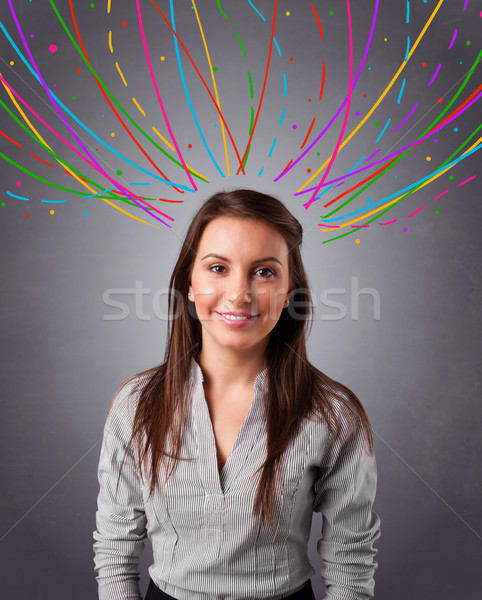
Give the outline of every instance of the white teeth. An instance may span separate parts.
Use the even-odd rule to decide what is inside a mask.
[[[223,316],[228,319],[231,320],[246,320],[252,317],[237,316],[225,314]]]

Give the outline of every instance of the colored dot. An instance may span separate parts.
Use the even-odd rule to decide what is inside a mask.
[[[405,227],[403,228],[404,232],[407,232],[409,230],[407,229],[409,228]]]
[[[115,137],[115,133],[113,131],[111,134],[111,137]]]
[[[81,73],[81,69],[79,68],[77,68],[76,71],[77,73]]]
[[[72,96],[72,100],[76,100],[76,96]]]
[[[376,121],[374,121],[373,124],[374,127],[377,127],[378,126],[378,122]]]
[[[161,56],[160,59],[161,61],[165,61],[165,57],[163,56]]]
[[[363,97],[366,98],[367,96],[367,94],[363,94]]]
[[[291,62],[294,61],[294,57],[291,57],[290,60]]]
[[[54,44],[53,44],[49,46],[49,50],[51,53],[55,53],[57,50],[57,46]]]
[[[214,72],[218,71],[218,67],[217,66],[213,66],[213,70]]]
[[[320,156],[322,154],[319,152],[317,152],[317,156]]]
[[[334,15],[334,11],[329,11],[329,15],[332,16]]]
[[[434,141],[434,143],[437,143],[438,141],[439,140],[435,138]]]
[[[435,214],[437,214],[438,215],[440,211],[437,209],[436,211],[435,209]]]
[[[449,178],[450,180],[454,180],[454,175],[450,175]]]
[[[192,148],[192,144],[188,144],[188,148]]]
[[[443,98],[439,98],[438,101],[438,103],[442,103],[443,102]]]
[[[358,244],[360,243],[360,239],[356,239],[355,241],[357,245]]]
[[[88,214],[88,211],[84,211],[84,216],[88,216],[89,212]]]
[[[367,197],[366,201],[369,202],[371,202],[371,198],[369,197]]]
[[[6,206],[6,203],[5,202],[1,202],[1,206]]]
[[[313,100],[310,98],[308,98],[308,102],[311,102]]]
[[[467,46],[471,45],[471,41],[469,40],[467,40],[466,43]]]
[[[387,42],[387,38],[384,38],[384,41]]]
[[[394,178],[398,178],[397,174],[396,176],[395,174]]]
[[[52,215],[56,212],[53,210],[54,209],[50,210],[50,214]]]
[[[296,130],[297,129],[297,125],[295,124],[292,125],[293,130]]]
[[[307,173],[311,173],[311,169],[307,169]]]
[[[29,217],[28,213],[27,215],[26,213],[25,218],[28,219]]]
[[[360,112],[358,111],[356,111],[355,114],[356,116],[360,116]]]
[[[35,36],[35,34],[30,34],[30,38],[34,38]]]
[[[10,65],[13,66],[14,65],[14,61],[10,61]]]
[[[290,16],[291,12],[290,14],[290,11],[286,11],[285,15],[286,13],[286,16]]]
[[[427,65],[426,61],[425,63],[424,61],[422,64],[422,67],[426,67]]]
[[[368,67],[368,70],[371,71],[371,67]]]
[[[127,26],[127,21],[123,20],[125,21],[122,21],[122,26]]]
[[[55,83],[52,85],[55,87],[57,87],[57,84]]]
[[[123,171],[120,169],[116,171],[116,174],[119,176],[123,174]]]
[[[95,7],[95,4],[94,3],[90,3],[90,7],[93,8]]]
[[[21,181],[17,181],[16,184],[19,188],[22,184],[22,182]]]
[[[429,156],[427,156],[426,159],[426,161],[431,161],[431,157]]]
[[[452,130],[455,132],[458,132],[458,127],[456,127]]]

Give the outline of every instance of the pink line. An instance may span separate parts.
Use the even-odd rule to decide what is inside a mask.
[[[365,227],[369,227],[369,224],[365,224],[367,225],[351,225],[352,228],[358,228]]]
[[[455,42],[457,35],[457,30],[455,27],[453,37],[451,42],[448,48],[450,50]]]
[[[131,198],[135,204],[152,217],[169,227],[171,226],[158,217],[152,214],[134,200],[134,197],[146,204],[149,204],[125,188],[109,177],[107,173],[103,170],[81,141],[64,116],[58,105],[54,99],[31,53],[13,7],[12,0],[8,0],[10,10],[22,42],[29,57],[31,63],[38,76],[39,80],[54,108],[64,124],[67,128],[78,144],[91,159],[96,166],[93,165],[95,169],[112,182],[115,188]],[[82,154],[78,153],[81,158],[86,160]],[[173,219],[164,215],[168,218]]]
[[[422,206],[409,215],[408,216],[407,218],[410,218],[416,214],[424,208],[424,206]]]
[[[6,87],[8,87],[14,96],[50,131],[76,154],[90,166],[97,171],[102,174],[114,184],[121,188],[122,192],[125,188],[121,187],[112,179],[99,167],[93,162],[88,159],[66,140],[54,129],[36,113],[33,109],[12,87],[0,74],[0,81],[2,81]],[[150,204],[141,198],[130,192],[126,188],[125,193],[135,202],[132,197],[131,194],[136,198],[148,206],[153,210],[167,218],[173,221],[174,219],[166,214],[150,205]],[[153,215],[142,206],[136,202],[136,204],[151,216],[164,223],[165,222]],[[166,222],[165,224],[170,227]]]
[[[138,18],[142,41],[144,48],[146,60],[154,87],[160,106],[164,119],[172,141],[181,162],[182,163],[189,180],[195,191],[199,190],[198,189],[191,175],[183,158],[175,138],[168,119],[162,100],[156,81],[153,70],[146,41],[140,7],[140,1],[136,0]]]
[[[318,224],[318,226],[322,227],[333,228],[337,228],[342,227],[337,225],[334,226],[322,224]]]
[[[399,129],[408,121],[415,111],[418,105],[418,103],[415,103],[415,104],[411,111],[408,115],[392,132],[396,132]]]
[[[347,124],[351,102],[352,95],[353,71],[353,43],[352,28],[350,4],[349,0],[346,0],[349,35],[349,54],[350,58],[349,71],[349,82],[346,108],[345,113],[344,120],[336,146],[329,163],[325,171],[321,180],[309,201],[303,206],[307,209],[314,200],[327,177],[330,171],[342,142]]]
[[[394,219],[393,221],[385,223],[379,223],[379,225],[387,225],[395,223],[398,219]]]
[[[447,193],[448,193],[449,190],[447,188],[447,190],[443,192],[434,198],[433,201],[435,201],[442,196]]]
[[[476,178],[475,174],[474,176],[471,177],[456,185],[459,187],[460,187],[471,180]]]
[[[428,86],[432,86],[431,85],[437,76],[441,68],[441,65],[440,62],[432,78],[428,84]]]

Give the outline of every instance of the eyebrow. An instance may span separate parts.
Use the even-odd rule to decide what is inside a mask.
[[[266,257],[255,260],[252,264],[254,264],[269,261],[273,261],[279,263],[282,267],[283,265],[280,260],[275,257],[270,256],[272,257]],[[214,253],[210,253],[202,258],[201,260],[211,257],[219,259],[228,263],[232,262],[227,258],[222,256]]]

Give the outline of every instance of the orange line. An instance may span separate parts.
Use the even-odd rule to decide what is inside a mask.
[[[312,3],[310,1],[310,4],[314,14],[319,27],[320,33],[320,39],[323,39],[323,33],[321,24],[315,9]]]
[[[324,89],[325,81],[325,63],[323,59],[323,67],[322,76],[322,80],[319,98],[320,102],[322,99]]]
[[[314,117],[308,131],[304,140],[300,148],[302,150],[305,145],[311,132],[315,122],[316,118],[317,117]]]
[[[243,157],[240,168],[238,168],[237,174],[239,174],[240,169],[241,169],[250,147],[256,126],[260,111],[263,99],[266,86],[270,63],[272,51],[276,18],[278,0],[275,0],[274,12],[273,17],[273,22],[271,34],[267,65],[264,80],[257,112],[251,132]]]
[[[2,135],[10,141],[22,149],[23,149],[23,146],[22,146],[17,142],[11,138],[1,130],[0,129],[0,134]]]
[[[53,168],[55,168],[55,166],[43,160],[34,154],[32,153],[30,153],[31,156],[43,163]]]

